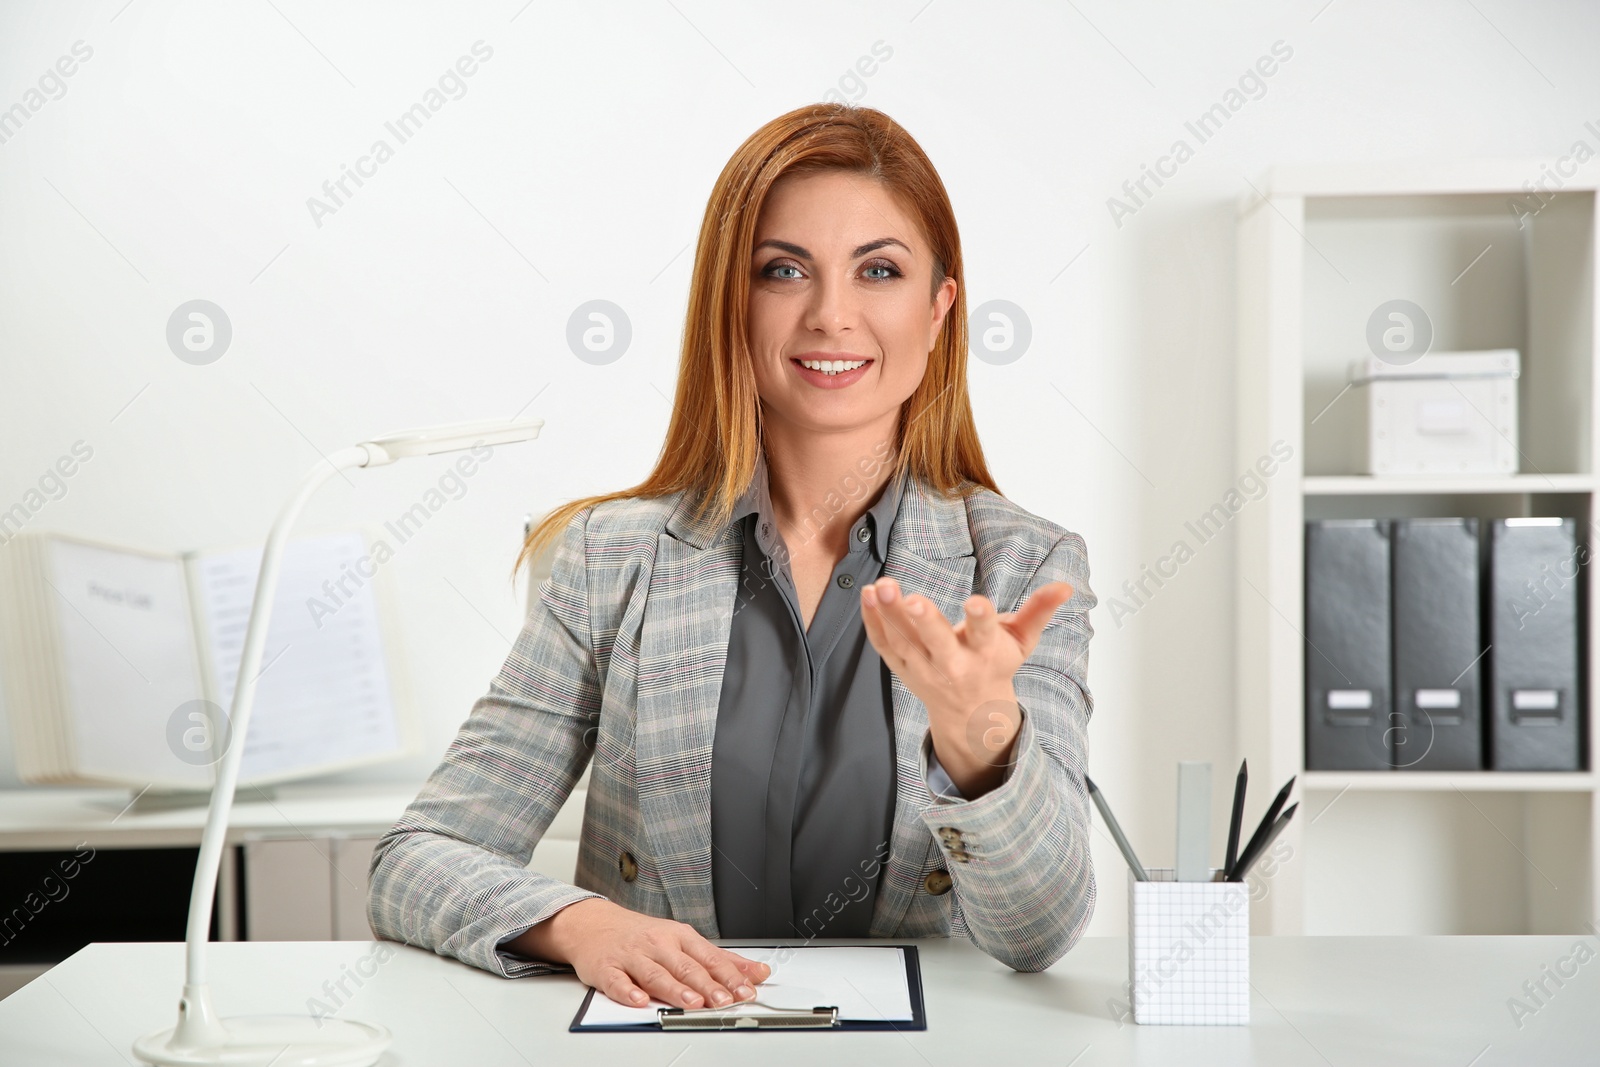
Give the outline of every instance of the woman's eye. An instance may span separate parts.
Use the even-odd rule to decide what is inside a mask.
[[[901,272],[892,264],[885,262],[879,262],[863,267],[869,280],[884,281],[901,276]],[[762,270],[765,277],[783,280],[791,280],[801,276],[801,268],[793,264],[775,263]],[[795,274],[782,274],[783,271],[793,271]]]

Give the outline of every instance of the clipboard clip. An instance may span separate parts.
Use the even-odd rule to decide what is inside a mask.
[[[838,1008],[834,1006],[817,1006],[810,1009],[772,1007],[757,1000],[731,1006],[735,1008],[753,1005],[765,1009],[760,1015],[717,1008],[688,1010],[680,1007],[657,1008],[659,1024],[663,1030],[672,1029],[687,1030],[831,1028],[838,1026]]]

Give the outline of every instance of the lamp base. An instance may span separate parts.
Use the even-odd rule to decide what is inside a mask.
[[[352,1021],[291,1015],[261,1015],[218,1019],[226,1034],[220,1042],[179,1048],[169,1045],[177,1026],[147,1035],[134,1042],[133,1052],[140,1061],[160,1067],[348,1067],[368,1067],[375,1064],[393,1037],[386,1027]]]

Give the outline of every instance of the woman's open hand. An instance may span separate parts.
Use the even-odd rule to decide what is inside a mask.
[[[712,944],[686,923],[645,915],[600,898],[587,898],[563,908],[548,919],[528,929],[507,947],[532,959],[572,965],[580,979],[620,1004],[642,1006],[651,997],[684,1008],[718,1007],[755,998],[754,986],[771,975],[771,967]]]
[[[930,598],[919,594],[904,595],[893,578],[883,578],[862,588],[861,601],[865,630],[882,659],[927,708],[936,755],[957,787],[970,798],[997,784],[1020,724],[1013,678],[1038,642],[1053,612],[1073,596],[1073,586],[1058,580],[1037,588],[1015,612],[998,613],[989,598],[975,594],[965,601],[966,616],[953,627]]]

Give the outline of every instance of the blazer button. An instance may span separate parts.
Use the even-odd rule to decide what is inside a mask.
[[[932,872],[926,876],[924,884],[929,894],[937,896],[947,893],[952,888],[952,879],[946,870],[940,869]]]
[[[624,881],[631,883],[635,881],[638,873],[637,864],[631,852],[623,851],[619,858],[619,869]]]

